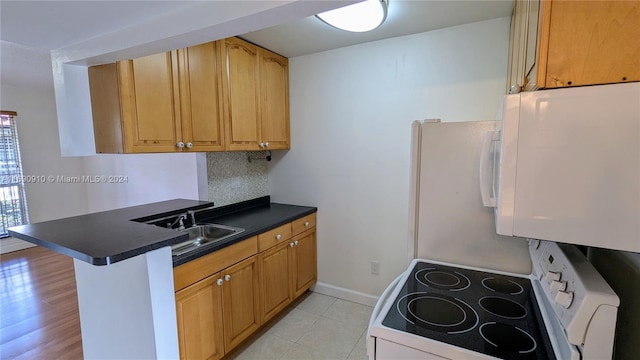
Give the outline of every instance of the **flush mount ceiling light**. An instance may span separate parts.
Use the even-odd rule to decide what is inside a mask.
[[[388,0],[367,0],[365,1],[322,13],[316,15],[319,19],[328,24],[339,29],[354,32],[364,32],[372,30],[378,27],[383,23],[387,16]]]

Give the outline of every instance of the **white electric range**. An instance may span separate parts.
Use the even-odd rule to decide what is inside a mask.
[[[428,260],[414,259],[406,271],[391,284],[380,298],[374,310],[368,330],[367,348],[369,359],[494,359],[608,359],[612,357],[617,310],[619,303],[618,297],[578,249],[574,246],[529,239],[529,250],[533,265],[533,273],[528,276]]]

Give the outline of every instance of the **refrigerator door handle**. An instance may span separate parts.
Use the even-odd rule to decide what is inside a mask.
[[[479,172],[480,182],[480,189],[483,205],[482,206],[496,208],[496,198],[491,196],[491,190],[492,184],[487,179],[487,174],[492,173],[489,168],[491,143],[500,139],[500,135],[499,131],[490,131],[485,134],[482,145],[481,151]]]

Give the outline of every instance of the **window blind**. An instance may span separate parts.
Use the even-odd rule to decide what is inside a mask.
[[[23,174],[20,153],[16,123],[16,119],[17,113],[10,111],[0,111],[0,208],[1,212],[0,231],[0,237],[8,237],[8,227],[20,225],[28,223],[27,206],[25,192],[25,178]]]

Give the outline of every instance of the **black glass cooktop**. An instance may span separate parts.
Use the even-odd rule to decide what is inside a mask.
[[[526,279],[423,262],[417,262],[403,288],[382,323],[387,327],[421,336],[477,352],[504,359],[555,359],[550,342],[541,317],[530,281]]]

